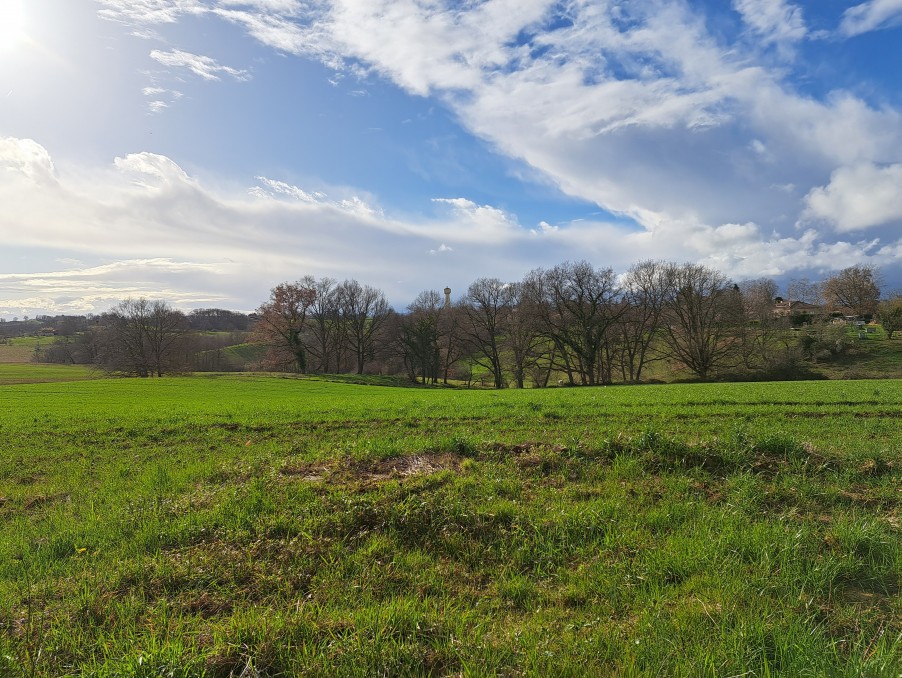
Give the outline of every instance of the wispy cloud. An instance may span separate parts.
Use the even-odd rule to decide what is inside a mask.
[[[839,30],[841,34],[849,37],[880,29],[902,24],[902,0],[871,0],[854,6],[845,11]]]
[[[274,49],[317,59],[341,72],[376,72],[415,95],[439,95],[471,132],[490,141],[499,151],[526,162],[566,192],[631,217],[650,230],[661,220],[677,223],[691,217],[706,223],[761,223],[777,229],[790,229],[806,206],[799,199],[839,168],[862,161],[895,162],[902,160],[902,118],[897,110],[876,106],[841,90],[819,100],[799,93],[785,82],[785,72],[757,62],[755,49],[772,44],[787,45],[806,37],[808,30],[799,6],[786,0],[735,0],[734,6],[758,41],[748,52],[739,45],[722,45],[707,29],[704,15],[681,2],[639,0],[626,4],[574,2],[565,7],[550,0],[491,0],[471,6],[443,0],[426,4],[377,0],[310,1],[303,2],[212,3],[210,13],[242,26],[253,38]],[[858,14],[888,19],[898,0],[862,4]],[[798,187],[797,193],[779,189],[790,184]]]
[[[765,44],[776,43],[791,43],[805,38],[808,33],[801,8],[784,0],[734,0],[734,7],[741,15],[745,23],[756,33]]]
[[[249,80],[250,76],[248,71],[221,65],[211,57],[189,53],[181,50],[174,49],[169,51],[154,50],[150,52],[150,57],[162,65],[173,68],[184,68],[189,70],[205,80],[214,81],[220,80],[220,75],[227,75],[239,81]]]
[[[173,23],[186,15],[199,15],[209,10],[202,0],[96,0],[103,7],[97,12],[100,16],[107,19],[135,25]]]

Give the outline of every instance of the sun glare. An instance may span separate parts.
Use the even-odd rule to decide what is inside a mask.
[[[0,51],[5,51],[13,48],[24,39],[25,33],[25,17],[24,6],[22,0],[0,0]]]

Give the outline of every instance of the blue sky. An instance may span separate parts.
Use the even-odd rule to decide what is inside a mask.
[[[252,311],[276,283],[309,275],[356,279],[383,288],[399,309],[423,290],[451,286],[456,294],[481,275],[516,280],[533,268],[584,258],[619,272],[646,258],[702,262],[738,280],[759,277],[819,279],[856,262],[880,267],[889,290],[902,284],[902,0],[792,2],[788,0],[626,0],[0,0],[0,316],[102,312],[126,296],[161,297],[184,309],[213,306]]]

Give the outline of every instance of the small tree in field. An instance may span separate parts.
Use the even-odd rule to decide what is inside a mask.
[[[268,366],[284,368],[299,372],[305,372],[307,367],[307,349],[303,335],[308,312],[316,297],[316,282],[310,275],[294,283],[281,283],[271,290],[269,301],[260,306],[257,311],[259,318],[253,332],[253,338],[270,347],[266,360]]]
[[[898,294],[891,299],[879,303],[877,311],[878,317],[888,338],[892,339],[894,333],[902,330],[902,294]]]

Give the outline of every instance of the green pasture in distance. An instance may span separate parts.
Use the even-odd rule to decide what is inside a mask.
[[[902,542],[900,530],[902,382],[892,380],[672,385],[503,391],[397,388],[259,374],[0,385],[0,676],[442,675],[846,675],[897,676],[902,668]]]

